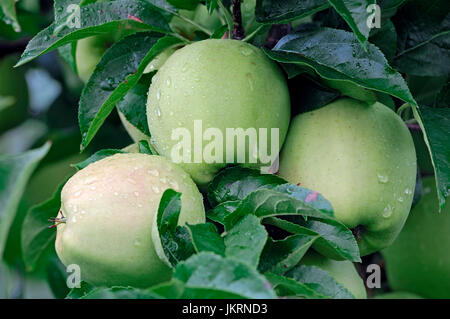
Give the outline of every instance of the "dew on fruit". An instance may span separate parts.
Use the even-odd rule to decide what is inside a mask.
[[[137,183],[134,179],[130,178],[127,178],[126,181],[131,184],[136,184]]]
[[[158,118],[161,117],[161,110],[159,106],[156,108],[156,114]]]
[[[137,197],[139,197],[139,192],[135,191],[137,192],[134,192],[134,195]]]
[[[119,195],[118,192],[114,192],[114,195],[117,196]]]
[[[186,72],[189,68],[189,67],[188,63],[185,63],[182,68],[181,70],[182,72]]]
[[[164,177],[160,179],[160,182],[164,184],[167,184],[167,179]]]
[[[160,190],[157,186],[153,185],[152,188],[153,192],[156,194],[160,193]]]
[[[155,169],[153,169],[155,170],[151,169],[147,171],[150,175],[157,176],[159,176],[159,171]]]
[[[169,185],[173,187],[174,190],[178,190],[178,186],[179,187],[177,182],[173,181],[169,181]]]
[[[249,73],[247,73],[246,76],[249,84],[250,90],[250,91],[254,91],[254,81],[252,75]]]
[[[169,87],[170,87],[172,82],[171,83],[171,79],[169,76],[166,81],[166,85]]]
[[[77,191],[74,195],[74,197],[77,197],[81,196],[82,192],[81,190],[79,191]]]
[[[408,188],[406,188],[404,192],[406,195],[407,193],[407,195],[412,193],[412,191]]]
[[[89,185],[92,184],[98,180],[96,177],[89,177],[85,179],[84,182],[85,185]]]
[[[394,207],[389,204],[384,208],[382,215],[384,218],[388,218],[392,216],[394,208]]]
[[[139,239],[135,239],[134,242],[134,246],[138,247],[139,246],[141,245],[141,240]]]
[[[386,175],[382,175],[381,173],[377,173],[377,176],[379,183],[385,184],[388,183],[389,179],[390,178]]]
[[[246,56],[250,56],[253,52],[253,50],[251,48],[247,47],[245,47],[245,46],[241,48],[241,51],[242,55]]]

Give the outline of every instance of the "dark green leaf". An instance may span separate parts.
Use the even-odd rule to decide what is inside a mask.
[[[264,227],[260,223],[259,219],[252,215],[247,215],[240,220],[230,229],[225,238],[225,255],[229,258],[237,260],[256,268],[259,262],[260,256],[266,242],[268,235]]]
[[[224,239],[220,235],[217,230],[214,224],[210,223],[203,223],[205,224],[187,225],[187,227],[189,230],[192,240],[196,252],[209,251],[225,257],[225,248]]]
[[[82,135],[82,148],[86,147],[115,106],[139,80],[148,63],[152,60],[160,53],[169,47],[181,41],[173,37],[162,37],[154,33],[141,32],[127,37],[116,43],[103,55],[100,61],[97,65],[90,79],[84,88],[80,99],[79,112],[79,124]]]
[[[262,187],[271,187],[286,183],[285,180],[275,175],[269,174],[261,174],[259,170],[251,169],[238,166],[234,167],[228,168],[220,172],[209,185],[207,194],[208,200],[213,207],[223,202],[243,199],[246,196],[253,191]]]
[[[150,136],[147,119],[146,109],[147,103],[147,96],[149,89],[150,83],[146,82],[140,82],[130,89],[122,100],[117,103],[117,108],[132,125],[145,135]]]
[[[266,273],[265,276],[270,282],[273,286],[279,296],[294,296],[312,299],[327,299],[327,297],[316,291],[314,288],[290,278],[283,276],[271,273]]]
[[[434,167],[439,201],[441,210],[444,207],[446,200],[450,193],[450,151],[448,139],[449,139],[450,125],[450,108],[433,108],[421,106],[419,113],[423,124],[424,132]]]
[[[265,246],[261,256],[261,260],[258,269],[261,272],[270,272],[276,274],[282,274],[289,270],[298,264],[307,251],[319,236],[301,235],[293,235],[281,240],[274,240],[269,238]]]
[[[162,196],[158,210],[157,221],[156,227],[157,225],[158,236],[154,242],[157,252],[164,253],[164,256],[158,256],[161,258],[165,259],[170,265],[175,266],[181,261],[186,259],[196,252],[192,243],[190,234],[187,228],[183,226],[178,226],[178,221],[181,210],[181,193],[178,193],[171,189],[167,189]]]
[[[232,224],[228,224],[226,221],[229,214],[233,213],[240,203],[239,199],[236,201],[230,201],[222,203],[207,212],[207,218],[211,220],[221,224],[225,226],[226,229],[232,228]]]
[[[167,2],[177,8],[189,10],[194,10],[200,2],[200,0],[167,0]]]
[[[365,88],[386,93],[417,106],[401,75],[390,67],[381,51],[373,45],[369,43],[367,47],[367,52],[363,50],[353,34],[346,31],[326,28],[319,28],[314,30],[310,30],[288,35],[281,39],[272,51],[265,51],[271,58],[281,62],[307,66],[313,69],[323,78],[330,80],[348,81]]]
[[[319,236],[313,245],[313,248],[328,258],[340,260],[347,259],[356,262],[360,262],[359,248],[355,239],[351,231],[337,221],[331,219],[318,221],[311,218],[307,221],[303,221],[299,218],[294,218],[292,215],[284,219],[272,217],[264,220],[264,223],[272,225],[291,233],[300,235]]]
[[[173,277],[179,280],[185,284],[185,290],[182,298],[188,299],[205,298],[217,299],[218,298],[255,298],[260,299],[275,298],[276,296],[267,280],[254,269],[233,259],[229,259],[207,252],[202,252],[177,265]]]
[[[286,0],[282,1],[264,0],[257,0],[255,13],[257,21],[261,23],[269,23],[273,24],[278,23],[283,23],[311,15],[317,12],[326,9],[331,5],[325,0]]]
[[[368,6],[375,3],[375,0],[362,0],[357,1],[353,0],[327,0],[347,23],[355,34],[360,43],[365,47],[369,34],[370,30],[367,24],[367,20],[370,14],[366,11]]]
[[[383,53],[388,61],[391,62],[394,58],[396,53],[397,45],[397,35],[396,30],[394,24],[389,20],[387,20],[382,23],[381,28],[377,29],[378,28],[373,28],[369,39],[371,43],[375,44]]]
[[[344,287],[340,283],[336,282],[334,278],[327,272],[315,266],[298,265],[298,266],[286,273],[286,277],[291,278],[321,294],[326,297],[336,299],[354,299],[355,297]]]
[[[437,0],[430,4],[430,2],[425,0],[418,0],[414,1],[410,1],[403,6],[393,20],[398,32],[399,42],[399,52],[395,59],[395,66],[401,71],[407,74],[422,76],[449,76],[450,70],[450,2],[446,0]]]
[[[30,61],[43,54],[76,40],[87,37],[107,33],[121,29],[130,29],[138,31],[157,31],[165,33],[169,33],[170,29],[166,20],[160,9],[154,5],[150,1],[142,0],[114,0],[116,1],[99,2],[80,7],[79,15],[80,28],[74,28],[69,25],[73,22],[74,13],[67,13],[58,20],[42,31],[37,34],[28,44],[19,61],[16,66],[22,65]]]

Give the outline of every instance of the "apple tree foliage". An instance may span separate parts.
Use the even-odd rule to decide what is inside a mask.
[[[169,190],[164,193],[159,207],[157,223],[163,250],[173,270],[171,281],[146,289],[136,289],[129,287],[98,288],[85,283],[69,292],[66,287],[64,270],[59,272],[51,247],[56,233],[48,229],[48,219],[55,216],[60,204],[61,186],[56,189],[54,195],[30,208],[22,220],[20,231],[22,260],[27,270],[34,270],[43,258],[52,270],[49,281],[55,296],[72,298],[271,298],[286,296],[298,296],[306,298],[353,298],[352,294],[325,272],[315,267],[298,264],[308,250],[313,249],[333,258],[355,262],[361,261],[357,243],[352,231],[334,218],[332,205],[319,194],[314,201],[306,201],[307,195],[314,191],[290,184],[276,175],[261,175],[258,171],[237,167],[226,169],[216,176],[206,193],[208,211],[206,224],[177,226],[181,202],[179,193]],[[257,0],[253,11],[257,28],[243,39],[264,50],[267,56],[281,66],[289,78],[294,114],[322,107],[343,95],[371,102],[379,101],[397,111],[412,129],[421,130],[434,170],[440,208],[444,206],[450,191],[450,118],[448,78],[450,74],[450,3],[444,0],[436,1],[432,7],[427,0],[386,0],[287,0]],[[144,74],[146,67],[160,53],[167,49],[204,39],[225,37],[233,31],[231,1],[121,0],[102,1],[88,0],[55,0],[53,21],[45,29],[30,31],[33,35],[16,66],[20,67],[51,51],[57,51],[62,60],[76,73],[75,51],[78,40],[124,28],[131,33],[108,48],[81,92],[78,104],[78,123],[81,134],[81,149],[92,155],[74,166],[79,170],[90,163],[119,152],[127,152],[106,145],[93,151],[90,146],[114,108],[118,107],[135,126],[147,136],[150,132],[143,119],[146,103],[145,89],[154,73]],[[7,242],[18,214],[20,198],[40,161],[52,154],[53,145],[46,143],[40,147],[15,155],[0,155],[0,253],[7,255]],[[182,10],[194,10],[202,2],[212,14],[216,9],[223,17],[221,27],[212,31],[182,16]],[[11,26],[15,32],[21,32],[21,20],[14,0],[3,0],[0,6],[2,24]],[[170,23],[175,16],[196,27],[191,39],[172,30]],[[380,27],[370,28],[367,23],[371,11],[366,9],[376,3],[380,9]],[[139,143],[139,153],[153,153],[146,141]],[[66,11],[70,4],[78,5],[79,11]],[[76,13],[81,25],[72,27]],[[294,99],[300,93],[303,99]]]

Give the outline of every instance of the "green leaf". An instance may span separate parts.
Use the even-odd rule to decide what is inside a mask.
[[[288,35],[281,39],[272,51],[266,50],[267,55],[278,62],[293,63],[311,68],[322,77],[331,80],[347,81],[365,88],[386,93],[412,104],[417,105],[401,75],[390,67],[381,51],[372,44],[367,44],[367,52],[363,50],[352,33],[340,30],[325,28],[319,28],[314,30],[308,30]]]
[[[274,190],[280,192],[285,193],[297,199],[306,203],[320,211],[325,214],[332,216],[334,215],[333,210],[331,203],[320,194],[312,190],[306,188],[291,184],[286,184],[275,187]]]
[[[396,53],[397,47],[397,33],[394,25],[391,20],[387,20],[382,23],[381,28],[373,28],[369,39],[371,43],[375,44],[383,53],[388,61],[391,62],[394,58]]]
[[[307,221],[301,221],[299,217],[294,220],[291,216],[284,219],[273,217],[264,219],[264,223],[272,225],[291,233],[299,235],[320,236],[313,245],[314,249],[329,258],[339,260],[346,259],[355,262],[361,262],[358,245],[351,231],[337,221],[331,219],[318,221],[311,218]]]
[[[2,19],[6,24],[11,24],[13,27],[15,32],[21,32],[21,28],[18,21],[17,17],[15,4],[15,0],[2,0],[0,3],[0,7],[3,12],[4,15]]]
[[[154,153],[151,149],[150,145],[149,145],[148,141],[144,140],[140,140],[138,144],[139,153],[151,155],[155,154]]]
[[[216,9],[218,4],[218,0],[206,0],[206,5],[209,13],[212,14],[215,9]]]
[[[73,165],[73,167],[78,168],[76,169],[80,170],[86,167],[90,164],[100,160],[107,157],[117,154],[125,153],[124,151],[116,149],[104,149],[97,152],[92,155],[87,159],[82,162]]]
[[[180,9],[193,10],[195,9],[200,2],[200,0],[168,0],[166,1],[175,7]]]
[[[429,149],[435,172],[436,184],[437,186],[440,209],[444,207],[446,200],[450,193],[450,152],[448,140],[450,129],[450,108],[446,107],[442,108],[433,108],[421,106],[418,112],[422,123],[422,127],[427,145]],[[415,112],[416,120],[419,115]]]
[[[315,266],[298,265],[298,266],[286,273],[286,277],[291,278],[323,295],[323,296],[334,299],[354,299],[355,297],[344,287],[340,283],[336,282],[334,278],[327,272]]]
[[[375,0],[333,0],[328,0],[328,1],[345,21],[346,21],[356,36],[356,37],[365,49],[366,46],[370,30],[367,24],[367,20],[370,14],[366,11],[368,6],[375,3]]]
[[[279,296],[294,296],[306,298],[311,299],[327,299],[329,298],[318,292],[313,288],[299,282],[294,279],[272,273],[266,273],[265,276],[270,282],[273,286]]]
[[[50,245],[53,244],[56,237],[56,229],[49,229],[51,225],[50,219],[56,217],[61,206],[60,195],[65,182],[64,181],[58,188],[53,197],[42,203],[33,207],[28,211],[23,223],[21,235],[22,249],[23,258],[28,271],[33,271],[39,258]]]
[[[252,267],[256,268],[259,262],[260,256],[266,242],[268,235],[264,227],[260,223],[259,219],[252,215],[247,215],[240,220],[230,229],[225,238],[225,253],[226,257],[238,260]]]
[[[68,13],[40,32],[29,42],[19,61],[16,66],[22,65],[34,59],[43,54],[74,41],[91,36],[107,33],[121,29],[131,29],[137,31],[156,31],[164,33],[170,33],[170,29],[166,19],[159,8],[154,5],[149,1],[143,0],[116,0],[111,1],[95,3],[80,7],[80,28],[73,28],[66,22],[71,22],[74,13]]]
[[[211,223],[203,223],[205,224],[187,225],[192,239],[193,245],[197,253],[198,252],[207,251],[212,252],[218,255],[225,256],[225,246],[224,239],[220,235],[215,225]]]
[[[450,73],[450,52],[449,48],[450,40],[450,2],[446,0],[434,0],[431,6],[429,1],[421,0],[410,1],[401,8],[398,13],[393,19],[398,32],[399,44],[399,52],[395,59],[395,66],[401,71],[407,74],[422,76],[448,76]]]
[[[192,243],[190,234],[187,228],[183,226],[178,226],[178,221],[181,210],[181,194],[171,189],[167,189],[162,196],[159,206],[156,222],[157,230],[158,231],[156,241],[154,237],[155,248],[159,257],[166,261],[170,265],[174,267],[181,261],[186,259],[196,252]],[[160,256],[163,252],[164,256]]]
[[[259,170],[251,169],[238,166],[235,167],[227,168],[218,173],[208,187],[207,197],[210,204],[214,206],[227,201],[231,201],[243,199],[246,196],[253,191],[262,187],[272,187],[278,185],[287,183],[285,180],[275,175],[269,174],[261,174]]]
[[[80,99],[79,108],[79,124],[82,135],[82,148],[86,147],[92,139],[114,107],[140,79],[147,64],[168,47],[180,42],[179,39],[172,37],[162,37],[154,33],[141,32],[127,37],[116,43],[109,49],[105,53],[96,67],[88,82],[84,88]]]
[[[146,112],[147,104],[147,96],[149,89],[150,83],[146,81],[144,82],[140,82],[130,89],[122,100],[117,103],[117,108],[132,125],[145,135],[150,136],[150,132],[148,126],[147,116]]]
[[[186,299],[209,298],[207,299],[230,298],[251,298],[262,299],[275,298],[276,296],[267,280],[254,269],[233,259],[224,258],[209,252],[202,252],[179,264],[176,268],[173,277],[179,280],[185,284],[185,289],[182,298]]]
[[[262,252],[261,259],[258,269],[261,272],[269,272],[281,275],[297,265],[311,246],[319,236],[301,235],[291,235],[282,240],[274,240],[269,238]]]
[[[207,215],[207,218],[218,223],[222,224],[226,228],[224,229],[229,229],[231,228],[233,224],[227,222],[227,216],[234,212],[238,206],[239,206],[240,202],[239,200],[235,201],[229,201],[222,203],[218,205],[213,209],[209,210],[206,215]]]
[[[66,299],[78,299],[82,298],[86,296],[90,293],[96,288],[90,284],[89,284],[86,282],[82,281],[80,285],[80,288],[72,288],[68,294],[67,293]]]
[[[0,256],[3,255],[4,248],[9,229],[13,221],[22,195],[29,179],[39,163],[48,152],[50,148],[50,143],[47,143],[40,147],[40,148],[16,155],[1,155],[0,158]]]
[[[257,22],[275,24],[285,23],[293,20],[302,18],[313,14],[319,11],[324,10],[330,7],[329,3],[325,0],[286,0],[282,1],[264,0],[257,0],[255,13]]]

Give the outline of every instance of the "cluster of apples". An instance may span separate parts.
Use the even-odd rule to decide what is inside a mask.
[[[170,268],[159,258],[152,239],[152,230],[162,193],[169,188],[181,192],[182,208],[179,224],[187,222],[191,224],[204,222],[205,214],[202,195],[199,190],[204,188],[227,163],[172,163],[170,151],[176,143],[171,137],[171,131],[181,126],[193,132],[193,120],[202,120],[204,127],[225,128],[278,128],[281,148],[279,175],[288,181],[319,192],[332,203],[336,218],[355,232],[362,256],[381,250],[391,245],[402,229],[408,216],[413,198],[417,168],[414,144],[408,129],[395,112],[379,102],[371,104],[348,98],[339,99],[319,109],[298,115],[291,120],[290,96],[285,77],[276,64],[267,58],[260,49],[240,41],[224,39],[216,40],[211,39],[193,43],[159,57],[158,70],[149,89],[147,107],[148,126],[152,135],[151,142],[159,152],[158,156],[135,153],[117,154],[91,164],[74,175],[62,189],[60,217],[64,216],[66,221],[57,227],[56,251],[64,265],[77,264],[81,267],[83,279],[97,285],[115,285],[145,287],[161,282],[170,277]],[[446,278],[447,286],[442,293],[428,294],[432,271],[437,271],[443,276],[450,276],[445,269],[450,263],[447,252],[439,256],[441,268],[433,267],[433,253],[437,247],[428,248],[432,241],[423,233],[414,232],[424,217],[418,212],[413,214],[398,242],[386,251],[389,278],[400,290],[407,290],[427,296],[448,295],[450,279]],[[330,260],[316,254],[309,254],[302,262],[316,265],[326,270],[360,299],[366,296],[363,282],[350,262]],[[106,43],[97,39],[88,39],[78,46],[77,61],[81,78],[88,79],[103,50],[89,50],[90,44]],[[125,126],[135,140],[150,139],[134,127],[121,116]],[[424,269],[430,270],[430,274],[416,285],[409,280]],[[415,268],[411,266],[418,258],[412,255],[417,244],[425,256]],[[450,217],[442,217],[442,224],[432,223],[435,228],[448,226]],[[419,205],[416,210],[433,210]],[[401,269],[411,267],[409,272]]]

